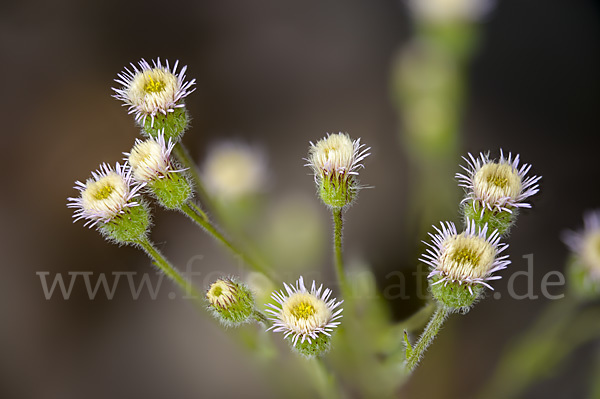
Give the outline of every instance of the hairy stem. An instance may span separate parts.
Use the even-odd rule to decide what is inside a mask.
[[[266,315],[262,312],[256,309],[253,312],[253,316],[256,321],[265,325],[267,328],[271,326],[271,322]]]
[[[312,375],[314,382],[315,388],[319,397],[325,399],[334,399],[340,397],[340,392],[337,386],[335,378],[330,371],[321,357],[316,357],[307,361],[312,370]]]
[[[346,293],[347,283],[345,274],[344,270],[342,250],[342,237],[343,223],[342,208],[334,208],[332,212],[333,212],[334,227],[334,251],[335,265],[338,282],[341,288],[342,292]]]
[[[408,350],[409,354],[407,357],[407,362],[406,366],[409,372],[412,372],[416,367],[427,349],[433,341],[450,312],[444,305],[438,305],[436,310],[418,341],[414,347]]]
[[[262,273],[272,279],[272,273],[265,267],[246,255],[245,253],[233,244],[226,238],[222,235],[206,216],[196,204],[191,201],[182,206],[181,210],[208,233],[227,248],[234,254],[239,257],[242,261],[256,271]]]
[[[162,255],[146,237],[138,239],[136,243],[143,249],[154,262],[155,265],[168,277],[178,284],[183,291],[189,296],[193,297],[198,300],[202,297],[195,288],[192,283],[183,277],[175,267],[171,265],[169,261]]]

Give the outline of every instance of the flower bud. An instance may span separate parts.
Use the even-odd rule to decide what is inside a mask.
[[[310,143],[308,164],[313,170],[320,197],[325,204],[332,208],[342,208],[351,204],[356,197],[360,188],[357,177],[359,168],[364,167],[361,163],[369,154],[370,147],[365,148],[364,144],[360,144],[360,139],[352,141],[348,135],[344,133],[330,134],[325,138],[320,140],[315,144]]]
[[[192,187],[186,177],[180,173],[184,170],[174,170],[170,157],[174,144],[171,139],[165,144],[164,132],[161,131],[156,138],[151,138],[144,141],[137,140],[130,153],[124,153],[127,157],[132,169],[134,178],[139,182],[144,183],[161,205],[168,209],[178,209],[189,200],[192,195]]]
[[[237,282],[229,278],[219,279],[212,284],[206,294],[209,304],[209,308],[217,319],[223,324],[227,326],[237,326],[249,322],[254,312],[255,302],[253,294],[245,284]]]

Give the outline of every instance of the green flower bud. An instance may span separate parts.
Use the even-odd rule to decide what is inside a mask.
[[[160,114],[156,115],[153,120],[148,118],[144,121],[142,126],[143,130],[143,133],[152,138],[157,138],[159,134],[164,132],[164,136],[168,139],[173,140],[173,142],[178,142],[188,128],[190,119],[187,110],[184,108],[176,108],[171,112],[167,113],[166,115]]]
[[[192,186],[185,176],[179,173],[171,172],[162,178],[155,180],[148,185],[154,195],[162,206],[168,209],[180,209],[192,196]]]
[[[181,174],[182,170],[174,170],[170,157],[174,144],[170,139],[166,144],[164,134],[161,130],[156,138],[151,138],[144,141],[137,140],[130,153],[125,153],[133,171],[134,178],[139,182],[144,183],[161,205],[168,209],[178,209],[190,199],[192,195],[192,187],[186,176]]]
[[[290,345],[294,351],[308,358],[313,358],[322,354],[328,352],[331,346],[331,337],[324,334],[320,334],[314,339],[310,340],[298,341],[294,344],[294,339],[290,336],[287,337],[286,340]]]
[[[150,214],[147,206],[145,202],[140,201],[136,207],[129,207],[122,213],[108,222],[99,225],[100,232],[106,237],[120,244],[135,244],[146,236],[150,223]]]
[[[311,143],[309,150],[308,164],[313,170],[320,197],[325,204],[332,208],[342,208],[351,204],[356,197],[360,188],[357,177],[359,168],[364,167],[361,163],[369,154],[370,147],[365,148],[364,144],[360,144],[360,139],[352,141],[348,135],[344,133],[330,134],[325,138],[320,140],[315,144]]]
[[[209,308],[215,317],[219,320],[226,326],[238,326],[250,321],[255,309],[255,302],[253,294],[245,284],[240,283],[228,278],[218,280],[212,284],[206,294],[209,304]]]
[[[463,213],[465,220],[470,220],[474,221],[477,227],[482,228],[487,225],[490,232],[496,230],[503,236],[508,234],[511,228],[515,223],[519,213],[518,208],[513,208],[511,212],[506,211],[491,210],[481,205],[481,203],[477,201],[472,200],[463,203],[462,213]]]

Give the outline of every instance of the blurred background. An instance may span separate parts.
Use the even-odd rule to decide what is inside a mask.
[[[81,271],[97,273],[135,272],[138,284],[144,272],[157,281],[148,259],[139,250],[107,244],[96,231],[72,224],[65,198],[76,195],[74,180],[85,180],[102,162],[118,162],[140,132],[119,102],[110,97],[114,78],[129,62],[160,57],[188,65],[187,77],[197,79],[197,90],[185,100],[193,123],[183,140],[201,166],[218,142],[233,139],[260,149],[268,176],[248,232],[266,241],[295,232],[294,241],[277,243],[280,253],[271,254],[289,283],[301,273],[333,285],[329,214],[316,197],[313,179],[304,163],[309,144],[330,132],[347,132],[373,148],[360,178],[367,187],[346,214],[345,241],[348,264],[367,264],[374,269],[380,291],[388,290],[399,270],[407,276],[416,269],[428,227],[442,220],[460,221],[457,206],[461,193],[454,180],[462,154],[491,150],[496,157],[500,148],[520,155],[543,180],[532,210],[523,212],[510,238],[511,270],[527,270],[526,254],[534,255],[533,288],[539,299],[514,300],[507,295],[508,270],[495,286],[500,298],[490,296],[467,315],[451,318],[411,380],[397,395],[404,398],[463,398],[475,394],[491,373],[506,344],[527,327],[548,301],[541,296],[540,285],[545,272],[562,269],[568,252],[558,238],[562,229],[580,227],[582,211],[600,207],[598,117],[600,106],[600,6],[593,1],[504,0],[478,19],[455,79],[460,79],[461,89],[448,98],[457,108],[456,128],[443,150],[423,148],[411,136],[411,123],[403,111],[412,105],[405,95],[420,76],[410,73],[411,54],[421,54],[418,29],[405,2],[397,1],[293,1],[85,2],[61,0],[5,2],[0,6],[0,47],[4,79],[0,90],[3,148],[3,181],[0,205],[3,276],[0,280],[0,396],[7,398],[204,397],[280,397],[233,337],[179,296],[168,295],[175,290],[167,280],[155,299],[144,291],[136,301],[123,281],[110,301],[102,292],[90,300],[83,282],[76,283],[68,301],[57,293],[46,300],[39,275]],[[152,240],[180,269],[192,264],[195,284],[203,289],[221,274],[240,273],[235,261],[182,215],[155,210]],[[528,389],[524,398],[583,398],[600,348],[597,342],[582,346],[548,378]],[[423,306],[415,295],[417,282],[407,277],[407,299],[387,295],[394,320],[403,320]],[[528,281],[516,278],[515,292],[526,293]],[[422,80],[438,76],[435,68]]]

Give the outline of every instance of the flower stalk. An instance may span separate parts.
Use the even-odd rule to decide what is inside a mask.
[[[406,367],[409,372],[413,371],[419,363],[428,347],[429,347],[435,338],[443,324],[451,312],[449,308],[442,304],[439,304],[436,310],[422,334],[414,347],[410,345],[405,331],[405,341],[407,345],[406,354],[407,361],[406,363]]]
[[[342,240],[343,220],[342,208],[334,208],[332,211],[333,215],[334,225],[334,254],[335,266],[337,278],[341,288],[342,292],[347,293],[347,282],[344,269]]]
[[[143,236],[138,239],[135,243],[139,245],[154,262],[154,263],[165,275],[171,279],[185,292],[187,296],[191,296],[195,299],[202,298],[191,282],[184,278],[177,270],[154,246],[148,239],[147,237]]]
[[[218,230],[213,224],[208,217],[196,204],[191,201],[189,201],[183,205],[182,204],[181,211],[185,214],[208,233],[227,248],[255,271],[259,272],[267,276],[272,277],[272,273],[267,268],[248,256],[240,249],[231,242],[222,234]]]

